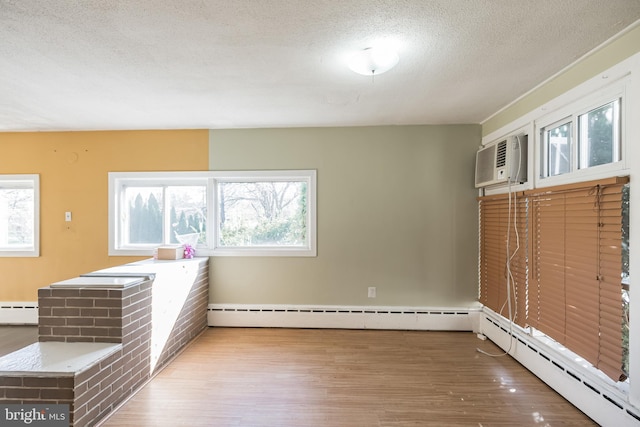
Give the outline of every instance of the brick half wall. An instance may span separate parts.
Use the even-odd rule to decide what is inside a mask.
[[[39,290],[40,342],[58,341],[71,345],[82,342],[122,344],[113,353],[74,373],[17,375],[6,372],[0,373],[0,397],[12,403],[69,403],[72,426],[94,425],[132,395],[207,327],[208,285],[208,258],[173,262],[176,268],[163,264],[157,264],[158,272],[153,271],[154,263],[144,264],[144,269],[156,274],[154,282],[148,281],[123,289],[92,289],[44,288]]]

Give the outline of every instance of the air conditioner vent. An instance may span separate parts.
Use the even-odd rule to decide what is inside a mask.
[[[498,168],[503,167],[506,165],[507,153],[507,142],[506,140],[499,143],[498,143],[496,155],[496,167]]]
[[[522,134],[520,135],[512,135],[501,141],[484,146],[476,154],[475,184],[476,188],[509,182],[514,183],[524,183],[527,179],[527,135]]]

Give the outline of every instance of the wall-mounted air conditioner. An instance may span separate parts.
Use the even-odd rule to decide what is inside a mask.
[[[481,148],[476,155],[475,184],[476,188],[502,183],[522,183],[527,181],[527,135],[508,136],[507,138]]]

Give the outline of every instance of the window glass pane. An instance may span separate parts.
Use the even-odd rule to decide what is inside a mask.
[[[218,184],[219,245],[225,247],[288,246],[305,246],[307,242],[306,218],[307,190],[307,182],[280,181],[264,181],[262,182],[222,182]]]
[[[176,244],[189,244],[194,248],[199,244],[206,245],[206,218],[207,214],[206,201],[206,186],[173,186],[167,188],[167,197],[169,201],[171,231],[170,242]]]
[[[580,161],[579,168],[585,168],[605,164],[612,163],[619,160],[619,99],[591,111],[585,114],[579,116],[579,155]]]
[[[127,187],[125,191],[125,206],[128,206],[128,212],[125,219],[126,225],[124,229],[128,234],[123,240],[128,244],[159,244],[163,243],[163,193],[161,187]]]
[[[7,249],[21,249],[34,247],[34,188],[0,188],[0,248]]]
[[[545,129],[545,138],[546,160],[547,172],[546,176],[554,176],[570,172],[571,144],[571,123],[566,123],[550,129]]]
[[[194,247],[198,256],[316,256],[315,195],[315,171],[284,171],[172,172],[109,172],[109,255],[151,255],[157,246],[169,244],[188,244]]]

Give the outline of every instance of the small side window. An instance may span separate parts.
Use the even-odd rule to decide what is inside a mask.
[[[572,122],[567,120],[547,126],[542,129],[542,160],[542,177],[556,176],[567,173],[571,171],[571,163],[572,141],[571,137],[572,129]]]
[[[578,146],[579,154],[579,168],[581,169],[606,164],[613,163],[621,160],[620,151],[621,144],[620,131],[620,98],[614,101],[601,106],[586,113],[578,116],[579,142]]]
[[[0,175],[0,257],[39,257],[39,175]]]

